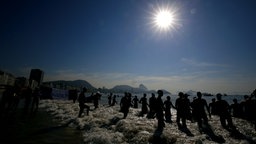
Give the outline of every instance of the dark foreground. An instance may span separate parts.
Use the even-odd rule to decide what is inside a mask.
[[[8,116],[2,116],[0,120],[0,143],[3,144],[59,144],[82,144],[83,140],[81,132],[68,127],[67,125],[58,125],[56,121],[55,123],[52,119],[52,116],[42,109],[39,109],[36,113],[24,115],[23,114],[21,110],[22,109],[18,109],[16,113]]]

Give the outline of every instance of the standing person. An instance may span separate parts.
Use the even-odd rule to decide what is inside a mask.
[[[32,94],[33,99],[32,102],[31,112],[37,112],[40,98],[39,88],[35,88],[34,92]],[[35,106],[35,111],[34,109]]]
[[[87,115],[89,115],[89,113],[90,107],[87,105],[85,105],[86,100],[85,93],[87,90],[86,88],[83,88],[82,92],[80,93],[78,98],[80,110],[79,109],[79,113],[78,117],[82,117],[81,116],[84,111],[84,108],[87,108]]]
[[[175,106],[177,110],[177,114],[176,121],[179,128],[183,127],[181,126],[185,127],[186,129],[186,124],[187,112],[186,107],[187,109],[186,102],[188,100],[185,100],[184,95],[184,93],[183,92],[179,92],[178,96],[180,97],[176,99]],[[182,121],[182,125],[180,123],[180,118]]]
[[[108,103],[110,107],[111,105],[112,97],[113,93],[109,93],[111,94],[108,96]]]
[[[131,97],[128,95],[131,95],[126,92],[124,97],[121,99],[120,106],[121,110],[120,111],[124,114],[123,117],[124,120],[127,116],[129,111],[129,107],[131,106],[131,102],[129,97]]]
[[[17,109],[19,104],[21,95],[21,91],[20,87],[16,86],[15,89],[14,93],[13,106],[13,112],[16,112]]]
[[[236,98],[234,99],[233,100],[234,103],[233,104],[232,103],[230,107],[232,111],[232,116],[234,117],[241,118],[242,116],[242,107],[238,102]]]
[[[139,98],[138,100],[137,96],[135,96],[132,101],[133,105],[133,108],[138,108],[138,104]]]
[[[233,129],[234,127],[231,116],[229,110],[229,104],[224,100],[222,100],[222,95],[218,93],[216,96],[217,96],[216,106],[217,112],[218,116],[219,114],[220,120],[222,127],[226,128],[230,128]],[[227,125],[226,123],[227,120]]]
[[[155,112],[156,102],[156,98],[154,93],[150,94],[152,95],[149,99],[149,112],[147,118],[154,118],[155,116],[156,110]]]
[[[211,103],[209,104],[209,108],[211,115],[217,115],[216,103],[216,99],[214,98],[213,98]]]
[[[76,89],[72,91],[73,96],[72,97],[73,103],[75,103],[78,97],[78,93]]]
[[[172,123],[171,116],[171,107],[175,108],[171,101],[171,100],[170,96],[167,96],[167,99],[164,103],[165,117],[166,122],[168,123]]]
[[[188,100],[188,96],[191,96],[187,94],[184,94],[184,99],[183,104],[185,112],[185,117],[186,119],[191,121],[192,122],[193,122],[191,110],[191,104],[189,98]]]
[[[162,98],[163,94],[163,91],[162,90],[158,90],[158,92],[157,90],[158,96],[156,100],[156,108],[155,106],[156,113],[156,117],[158,121],[158,129],[160,129],[160,130],[164,128],[165,127],[164,118],[163,109],[164,111],[164,104],[161,98]]]
[[[92,96],[95,109],[97,109],[99,104],[99,100],[101,96],[100,92],[97,92],[96,94]]]
[[[117,104],[116,95],[114,95],[112,101],[111,106],[115,106],[113,105]]]
[[[144,93],[142,98],[140,99],[139,103],[141,103],[142,104],[141,113],[142,118],[143,117],[145,113],[146,115],[148,113],[148,109],[147,105],[148,105],[147,101],[146,94]]]
[[[29,107],[31,103],[32,93],[32,89],[29,87],[27,87],[24,92],[25,93],[23,93],[25,98],[24,111],[25,116],[28,112],[29,108]]]
[[[195,118],[196,118],[198,125],[200,131],[202,128],[202,118],[204,122],[204,123],[208,125],[208,119],[206,114],[205,109],[206,108],[210,116],[210,113],[209,108],[205,99],[202,99],[202,95],[201,92],[197,92],[197,96],[198,98],[193,101],[193,105],[192,106]]]

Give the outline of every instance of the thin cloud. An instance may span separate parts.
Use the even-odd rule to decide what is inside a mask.
[[[183,58],[182,57],[181,62],[182,62],[188,65],[194,66],[197,67],[230,67],[228,65],[224,64],[219,64],[204,62],[199,62],[193,59]]]

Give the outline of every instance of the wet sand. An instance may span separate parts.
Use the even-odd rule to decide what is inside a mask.
[[[2,116],[0,120],[1,121],[0,126],[0,143],[3,144],[44,144],[82,144],[83,142],[81,131],[77,130],[73,128],[70,128],[66,125],[59,125],[58,122],[54,122],[51,115],[42,109],[39,109],[37,113],[24,115],[23,116],[22,109],[18,109],[16,113],[5,117]]]

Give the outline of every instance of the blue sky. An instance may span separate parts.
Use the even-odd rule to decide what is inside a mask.
[[[18,76],[29,76],[30,68],[41,68],[45,73],[45,81],[62,79],[69,80],[84,79],[96,87],[103,87],[111,88],[116,85],[126,84],[137,87],[141,82],[150,89],[158,89],[163,88],[172,92],[192,90],[215,93],[219,92],[232,94],[239,93],[250,93],[255,89],[256,77],[256,62],[255,58],[256,48],[256,1],[252,0],[243,1],[239,0],[225,0],[221,1],[203,0],[167,0],[163,1],[149,0],[99,0],[63,1],[57,0],[15,1],[3,0],[0,5],[0,34],[1,60],[0,69],[10,72]],[[174,9],[178,21],[174,29],[160,33],[152,24],[152,19],[155,10],[162,6]]]

